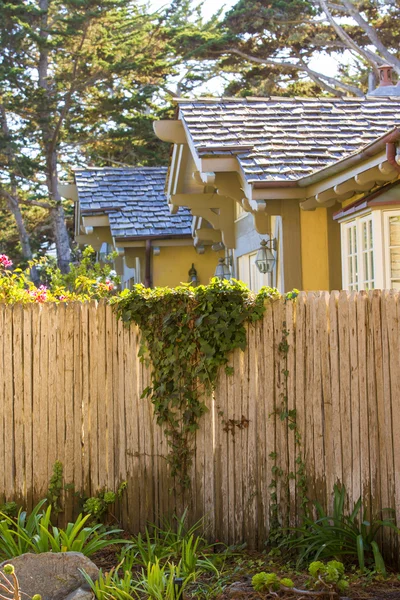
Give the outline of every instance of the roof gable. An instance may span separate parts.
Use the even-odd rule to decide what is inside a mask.
[[[139,167],[135,168],[92,168],[75,170],[75,177],[81,214],[86,215],[103,213],[108,215],[112,235],[115,239],[138,237],[149,237],[190,236],[192,217],[189,209],[184,208],[180,209],[178,214],[171,215],[164,190],[167,171],[167,167]]]

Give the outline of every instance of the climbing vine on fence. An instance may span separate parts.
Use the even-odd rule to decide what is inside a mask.
[[[288,367],[288,356],[290,348],[288,341],[291,332],[287,327],[287,323],[284,319],[282,323],[281,339],[278,345],[278,350],[284,362],[284,366],[282,370],[283,382],[281,390],[281,403],[277,406],[275,414],[282,423],[293,433],[296,450],[296,468],[295,472],[284,473],[282,469],[275,463],[272,468],[272,479],[270,484],[271,494],[270,516],[271,522],[269,537],[269,541],[273,544],[280,541],[285,534],[282,533],[282,524],[280,521],[278,497],[277,496],[277,479],[283,477],[287,478],[284,484],[287,495],[287,503],[289,503],[289,479],[295,479],[299,505],[302,511],[303,515],[307,515],[309,500],[307,492],[307,479],[305,470],[306,466],[303,457],[302,438],[297,421],[297,410],[289,407],[289,398],[288,381],[290,374]],[[298,289],[286,294],[285,299],[285,304],[296,299],[298,294]],[[275,462],[279,455],[275,452],[273,452],[269,455]]]
[[[189,486],[189,470],[193,454],[193,435],[198,428],[201,417],[206,412],[205,395],[214,389],[219,367],[225,367],[228,374],[233,371],[228,365],[228,355],[237,348],[245,349],[247,343],[245,322],[254,322],[262,317],[265,309],[265,300],[280,297],[276,289],[264,288],[255,296],[242,282],[221,280],[214,278],[208,286],[149,289],[137,284],[133,289],[122,294],[117,304],[118,315],[126,323],[135,322],[142,331],[140,355],[143,360],[150,359],[152,364],[151,386],[145,389],[142,396],[151,398],[158,424],[164,427],[170,448],[168,459],[172,475],[178,477],[183,488]]]

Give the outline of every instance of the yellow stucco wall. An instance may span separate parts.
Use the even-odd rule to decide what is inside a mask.
[[[300,211],[301,235],[302,263],[302,278],[303,290],[330,290],[329,273],[328,248],[328,234],[327,211],[325,208],[319,208],[314,211]]]
[[[201,284],[207,284],[214,275],[219,256],[224,254],[213,252],[210,247],[206,247],[204,254],[198,254],[193,246],[160,247],[160,255],[152,257],[153,283],[154,286],[168,286],[173,287],[183,282],[188,282],[189,277],[188,273],[193,262],[197,271],[198,277]]]

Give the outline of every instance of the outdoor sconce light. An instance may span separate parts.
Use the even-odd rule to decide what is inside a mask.
[[[189,275],[189,284],[190,282],[191,286],[196,287],[199,283],[198,274],[197,276],[197,271],[194,266],[194,263],[192,263],[192,266],[188,273]]]
[[[276,258],[272,251],[272,250],[276,250],[277,246],[276,242],[276,238],[270,238],[268,241],[264,240],[261,241],[261,246],[257,253],[255,261],[257,267],[260,272],[261,273],[265,274],[273,271],[276,262]]]
[[[215,271],[215,277],[217,277],[222,280],[230,280],[231,278],[231,272],[229,266],[225,263],[225,258],[220,257],[219,260],[218,264]]]

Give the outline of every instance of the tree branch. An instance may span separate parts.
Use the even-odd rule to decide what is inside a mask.
[[[235,48],[229,48],[223,52],[228,53],[235,54],[251,62],[259,64],[273,66],[290,71],[291,70],[306,72],[310,77],[312,76],[334,87],[334,91],[338,88],[351,93],[357,96],[363,96],[362,91],[358,88],[349,84],[344,83],[336,78],[317,72],[309,68],[306,64],[290,63],[273,59],[266,59],[247,54]]]
[[[371,64],[377,77],[379,74],[377,67],[377,59],[379,62],[380,57],[363,49],[357,44],[353,40],[335,20],[332,15],[329,9],[325,0],[319,0],[319,4],[321,8],[325,14],[330,24],[333,28],[338,36],[346,45],[349,49],[353,49],[356,53],[363,57],[367,62]]]
[[[29,200],[21,198],[18,194],[13,195],[8,192],[4,188],[0,186],[0,196],[12,203],[16,203],[26,205],[38,206],[47,210],[52,210],[56,207],[49,203],[36,201],[37,200]]]
[[[385,59],[390,64],[394,67],[397,73],[400,74],[400,60],[391,53],[381,41],[375,29],[365,20],[357,9],[350,0],[341,0],[344,6],[350,15],[364,31],[372,43]]]

